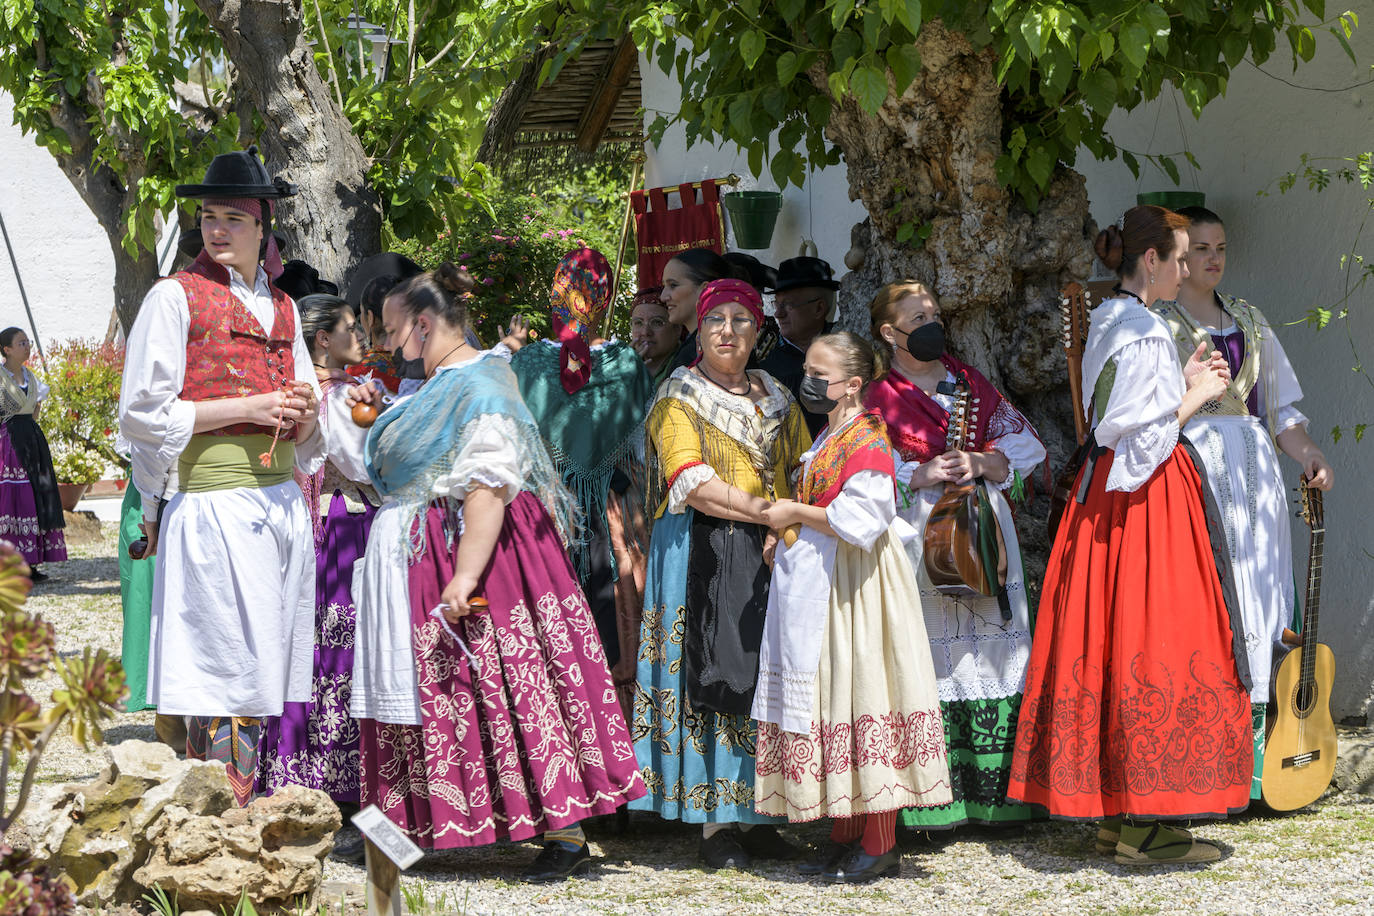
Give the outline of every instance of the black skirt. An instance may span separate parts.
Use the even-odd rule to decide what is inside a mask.
[[[750,715],[758,674],[759,658],[771,571],[762,559],[766,529],[760,525],[727,521],[698,512],[693,514],[687,576],[683,651],[688,697],[694,708],[729,715]]]
[[[12,445],[24,468],[33,490],[37,512],[38,525],[41,531],[51,531],[65,528],[65,522],[53,462],[46,438],[31,414],[16,414],[6,421]]]

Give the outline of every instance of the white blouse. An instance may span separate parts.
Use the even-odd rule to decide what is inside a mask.
[[[1173,451],[1178,442],[1179,428],[1177,413],[1182,403],[1185,385],[1175,345],[1164,320],[1133,299],[1123,297],[1104,302],[1093,311],[1088,342],[1084,352],[1083,397],[1086,406],[1091,403],[1097,444],[1115,452],[1105,490],[1132,492],[1144,484]],[[1093,402],[1093,390],[1101,371],[1113,359],[1115,363],[1115,378],[1106,405]]]
[[[177,280],[165,279],[154,285],[145,298],[128,337],[119,409],[120,431],[130,447],[133,483],[142,498],[146,520],[155,517],[157,501],[175,489],[175,466],[193,433],[196,415],[195,402],[179,397],[185,381],[190,315],[184,288]],[[241,275],[230,267],[230,289],[263,327],[271,327],[274,311],[266,274],[259,266],[255,287],[250,289]],[[311,475],[324,463],[327,442],[317,422],[308,437],[296,442],[296,468]],[[319,392],[314,368],[300,331],[299,312],[293,350],[294,378],[310,383]]]

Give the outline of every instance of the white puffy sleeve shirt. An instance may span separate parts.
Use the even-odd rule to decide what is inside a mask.
[[[1112,450],[1115,454],[1105,488],[1109,491],[1134,491],[1146,482],[1174,450],[1179,437],[1178,411],[1182,403],[1184,385],[1176,348],[1170,338],[1144,337],[1125,344],[1115,352],[1116,374],[1106,405],[1093,405],[1098,419],[1095,429],[1096,443]]]
[[[1304,397],[1300,383],[1285,351],[1272,328],[1265,323],[1260,349],[1261,377],[1268,383],[1263,393],[1267,404],[1273,404],[1274,427],[1272,431],[1275,436],[1295,426],[1307,427],[1309,422],[1307,417],[1293,405]]]
[[[176,488],[176,462],[193,435],[196,413],[195,402],[179,397],[184,386],[190,317],[185,291],[179,282],[170,279],[159,281],[145,297],[127,341],[119,410],[120,431],[130,447],[133,483],[143,499],[146,520],[154,518],[157,501]],[[265,272],[259,267],[255,287],[250,289],[240,274],[230,267],[231,291],[264,327],[271,327],[274,309]],[[296,443],[296,467],[307,475],[319,469],[325,458],[326,440],[317,423],[307,438]],[[319,392],[313,365],[300,332],[300,320],[297,312],[293,352],[296,380],[307,381]]]
[[[370,484],[370,477],[364,459],[364,449],[369,430],[353,422],[351,408],[347,403],[348,385],[337,385],[325,398],[321,412],[322,425],[327,441],[328,460],[346,478],[357,483]]]
[[[508,505],[518,496],[530,470],[530,456],[522,443],[522,434],[514,420],[503,413],[482,414],[464,430],[465,441],[450,471],[436,479],[431,488],[433,497],[462,501],[470,490],[479,487],[490,488],[502,493],[503,501]],[[470,364],[471,359],[438,369],[444,371]],[[472,359],[479,359],[488,354],[484,353]],[[496,353],[504,359],[508,356]]]

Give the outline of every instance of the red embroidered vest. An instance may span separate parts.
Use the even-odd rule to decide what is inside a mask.
[[[190,315],[185,380],[180,396],[183,400],[199,401],[248,396],[279,390],[294,378],[293,344],[297,333],[294,308],[288,295],[270,285],[274,311],[273,326],[268,334],[248,309],[231,291],[228,271],[203,252],[187,269],[172,276],[185,290]],[[236,424],[211,431],[212,435],[272,434],[274,429],[250,424]],[[294,439],[295,429],[282,432],[282,439]]]

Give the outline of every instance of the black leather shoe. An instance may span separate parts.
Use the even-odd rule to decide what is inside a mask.
[[[742,846],[753,858],[769,860],[791,860],[800,856],[800,848],[784,839],[772,825],[760,825],[740,832]]]
[[[329,857],[333,860],[355,865],[362,865],[365,861],[365,839],[361,832],[354,830],[342,830],[336,835],[333,849]]]
[[[834,872],[842,859],[856,844],[842,844],[831,841],[827,841],[823,846],[814,848],[812,854],[798,866],[798,872],[805,876],[817,876],[827,872]]]
[[[562,881],[573,875],[585,875],[590,871],[591,859],[589,850],[585,844],[575,848],[571,844],[558,841],[550,841],[522,874],[522,880],[528,883],[545,883]]]
[[[865,852],[861,845],[857,845],[842,857],[833,869],[829,869],[822,873],[822,878],[826,883],[849,884],[867,883],[882,877],[898,877],[900,870],[900,851],[895,847],[878,856],[872,856]]]
[[[734,827],[729,827],[701,840],[699,847],[699,855],[704,865],[710,869],[732,868],[739,869],[748,869],[751,864],[751,857],[742,844],[740,831]]]

